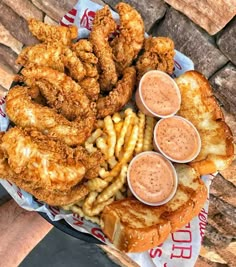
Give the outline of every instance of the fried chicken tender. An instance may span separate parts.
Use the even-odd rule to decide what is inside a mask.
[[[92,128],[95,121],[95,110],[92,106],[90,101],[86,95],[83,89],[78,84],[65,74],[49,68],[40,66],[36,68],[23,69],[22,72],[26,83],[29,87],[36,81],[44,80],[52,86],[48,90],[47,85],[44,89],[43,95],[49,102],[50,106],[54,108],[69,120],[77,120],[83,119],[87,120],[87,122]]]
[[[144,47],[144,52],[138,59],[137,64],[136,62],[136,67],[138,74],[138,82],[141,78],[147,71],[152,70],[160,70],[165,72],[169,74],[173,73],[174,67],[174,57],[175,53],[174,48],[174,42],[170,39],[166,37],[150,37],[145,40]]]
[[[76,159],[74,155],[74,150],[62,142],[54,140],[33,129],[25,130],[15,127],[7,131],[2,138],[2,141],[0,147],[8,161],[8,163],[13,172],[20,175],[27,181],[34,181],[42,187],[51,190],[66,190],[78,184],[83,178],[86,171],[85,167],[78,158]]]
[[[7,158],[5,153],[0,148],[0,175],[2,179],[6,179],[11,182],[15,184],[22,189],[36,197],[38,200],[43,201],[50,205],[56,206],[67,205],[75,203],[79,201],[85,197],[89,192],[89,191],[86,185],[82,183],[80,183],[73,187],[62,191],[58,190],[53,190],[52,188],[48,189],[44,188],[44,184],[35,179],[31,180],[27,180],[21,173],[16,173],[11,169]]]
[[[86,74],[86,70],[83,65],[80,59],[76,55],[76,53],[72,51],[69,47],[64,46],[63,44],[53,43],[47,44],[43,43],[39,44],[33,46],[27,47],[21,52],[17,59],[16,63],[20,64],[25,67],[39,66],[43,66],[52,68],[61,72],[64,72],[66,68],[72,78],[78,81],[82,80]]]
[[[93,113],[91,116],[84,119],[79,119],[74,121],[70,121],[60,114],[58,114],[52,109],[48,107],[39,104],[32,101],[28,93],[27,87],[16,86],[10,90],[7,96],[6,103],[6,111],[9,119],[17,125],[24,128],[27,127],[35,127],[39,131],[49,136],[53,137],[66,143],[67,145],[72,146],[78,145],[84,143],[86,139],[90,136],[92,129],[93,131],[94,117]]]
[[[76,39],[78,35],[78,30],[76,26],[75,25],[71,25],[67,27],[62,26],[50,25],[44,23],[35,19],[32,18],[28,20],[28,23],[29,29],[32,33],[37,39],[46,43],[60,43],[64,45],[70,45],[72,40]]]
[[[133,8],[128,4],[120,2],[116,7],[120,16],[120,34],[113,39],[111,43],[112,51],[116,66],[116,69],[120,76],[126,67],[129,67],[134,59],[136,58],[143,45],[144,39],[144,23],[139,13]]]
[[[134,67],[129,67],[124,70],[123,74],[123,78],[119,81],[118,82],[116,88],[111,91],[108,96],[99,98],[97,102],[97,108],[98,112],[97,117],[99,118],[103,118],[109,115],[113,115],[113,114],[121,109],[130,99],[135,86],[136,80],[136,72]]]
[[[25,47],[21,52],[18,57],[16,61],[16,63],[21,65],[25,67],[29,67],[33,65],[38,65],[50,67],[57,70],[61,72],[64,72],[63,51],[64,47],[62,45],[54,44],[35,44],[37,45]]]
[[[97,101],[100,91],[100,87],[98,82],[96,78],[92,78],[88,77],[86,78],[85,78],[79,83],[81,87],[84,91],[88,98],[92,101]]]
[[[98,80],[99,77],[98,72],[97,66],[98,62],[98,58],[94,55],[93,50],[92,44],[88,40],[82,39],[76,43],[72,46],[73,51],[74,51],[79,59],[83,62],[83,66],[85,70],[86,74],[86,75],[83,80],[79,81],[80,86],[83,88],[86,94],[91,101],[96,101],[98,98],[100,91],[100,86]]]
[[[99,81],[101,88],[101,90],[106,91],[110,91],[117,81],[117,75],[114,61],[113,59],[112,50],[109,44],[108,39],[109,35],[116,30],[116,24],[112,17],[111,13],[107,5],[101,9],[97,11],[93,23],[92,30],[90,34],[89,39],[93,46],[94,52],[98,59],[99,65],[101,72],[100,76]]]
[[[83,147],[79,146],[75,148],[75,158],[81,161],[86,167],[86,169],[85,178],[89,179],[96,178],[98,175],[99,170],[101,165],[104,161],[104,157],[102,153],[98,150],[92,153],[88,153],[86,149]]]

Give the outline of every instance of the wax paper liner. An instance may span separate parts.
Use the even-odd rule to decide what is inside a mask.
[[[143,253],[128,253],[129,256],[142,267],[153,267],[157,266],[170,267],[175,267],[179,266],[184,267],[193,267],[198,257],[207,221],[207,216],[209,200],[207,200],[199,215],[194,218],[190,223],[177,232],[170,234],[169,238],[161,245]],[[54,207],[49,206],[36,200],[33,196],[25,192],[15,185],[5,180],[0,180],[0,182],[18,204],[24,209],[32,211],[32,210],[46,213],[52,221],[63,219],[75,229],[81,232],[88,233],[92,235],[108,245],[113,246],[104,235],[99,226],[95,224],[85,220],[79,216]],[[91,28],[92,21],[94,17],[96,10],[100,9],[101,5],[88,0],[78,1],[78,2],[71,11],[70,11],[61,19],[60,24],[65,25],[75,24],[79,27],[78,38],[87,38]],[[194,69],[193,62],[187,57],[176,50],[175,61],[175,66],[174,77],[177,77],[186,71]],[[9,125],[9,120],[6,115],[5,108],[5,97],[0,100],[0,131],[6,131]],[[201,176],[209,191],[209,188],[213,175]],[[112,11],[112,14],[115,20],[119,23],[119,18],[118,14]]]

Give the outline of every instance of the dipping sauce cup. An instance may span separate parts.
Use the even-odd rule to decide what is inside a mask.
[[[133,158],[129,165],[127,175],[128,184],[130,189],[133,194],[137,199],[145,204],[153,206],[158,206],[162,205],[166,203],[172,199],[176,192],[178,181],[176,171],[174,167],[171,162],[162,155],[158,153],[151,151],[147,151],[139,154]]]
[[[175,115],[180,108],[181,102],[181,95],[178,87],[174,80],[167,74],[161,71],[156,70],[152,70],[144,74],[141,79],[137,90],[135,96],[135,100],[138,107],[143,113],[149,116],[154,117],[164,118],[169,117]]]
[[[185,163],[189,162],[193,160],[197,157],[200,152],[201,148],[201,139],[199,134],[197,130],[191,122],[184,118],[180,116],[172,116],[172,117],[159,120],[156,125],[154,129],[154,140],[153,144],[154,146],[154,150],[159,152],[165,156],[165,157],[174,162],[181,163]]]

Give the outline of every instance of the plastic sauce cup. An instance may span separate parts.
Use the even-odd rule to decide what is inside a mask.
[[[178,163],[185,163],[193,161],[199,154],[201,149],[201,139],[199,134],[196,128],[191,122],[184,118],[180,116],[173,116],[169,118],[164,118],[158,121],[154,129],[154,137],[153,142],[154,150],[161,153],[167,158],[172,161]]]
[[[136,89],[135,100],[138,107],[144,114],[153,117],[166,118],[172,116],[176,114],[180,108],[181,102],[181,96],[180,91],[177,85],[173,79],[169,75],[164,72],[156,70],[152,70],[144,74],[141,79],[137,91]]]
[[[176,192],[177,188],[178,182],[177,174],[175,169],[171,162],[162,155],[158,153],[151,151],[147,151],[139,154],[133,158],[129,165],[127,175],[128,185],[130,189],[133,194],[137,199],[145,204],[152,206],[159,206],[164,204],[171,200],[174,196]]]

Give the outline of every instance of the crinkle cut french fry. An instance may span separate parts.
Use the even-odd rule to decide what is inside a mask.
[[[118,162],[115,157],[114,155],[113,157],[111,157],[108,161],[108,162],[110,169],[113,169]]]
[[[100,225],[100,218],[95,216],[91,217],[93,216],[86,216],[83,211],[82,208],[75,205],[71,207],[71,211],[76,214],[77,214],[81,217],[84,217],[85,219],[97,224]]]
[[[116,133],[114,127],[113,120],[112,122],[111,116],[106,116],[104,119],[104,130],[106,133],[108,137],[107,140],[108,146],[107,155],[107,159],[111,158],[114,154],[116,142]]]
[[[149,151],[153,150],[153,132],[155,121],[156,120],[152,117],[146,116],[146,123],[145,127],[144,136],[143,151]]]
[[[132,117],[133,119],[133,114],[132,110],[126,112],[127,116],[125,118],[122,129],[121,130],[119,137],[116,144],[115,150],[115,154],[117,158],[119,158],[119,154],[121,150],[124,143],[125,135],[127,134],[128,128],[131,123]]]
[[[125,198],[125,195],[120,192],[122,191],[118,190],[115,195],[115,199],[117,200],[121,200]]]
[[[115,124],[119,123],[122,119],[121,115],[119,115],[121,114],[117,112],[113,114],[112,119]]]
[[[145,114],[144,114],[140,111],[139,110],[138,116],[139,120],[138,121],[139,131],[138,135],[138,139],[135,149],[135,153],[137,154],[142,152],[144,140],[144,136],[145,122]]]
[[[122,158],[118,163],[109,173],[110,174],[106,174],[104,178],[106,181],[110,182],[112,181],[114,177],[118,176],[123,165],[124,165],[132,158],[134,150],[138,137],[138,125],[134,125],[133,130],[132,128],[132,133],[128,142],[127,147]]]
[[[109,175],[109,171],[108,171],[104,168],[100,168],[99,171],[99,175],[101,178],[105,178],[106,177]]]
[[[106,141],[105,142],[105,137],[101,136],[102,137],[97,138],[96,142],[96,146],[99,148],[106,158],[107,158],[107,151],[108,147]]]
[[[117,123],[114,125],[114,126],[117,138],[118,139],[120,135],[121,130],[123,126],[123,123],[125,122],[121,121]]]
[[[104,180],[100,178],[94,178],[90,180],[88,180],[87,185],[90,191],[100,192],[105,188],[108,186],[108,182],[107,182]]]
[[[138,126],[138,118],[134,112],[132,115],[132,117],[131,122],[128,128],[127,132],[125,136],[124,145],[124,147],[126,147],[128,143],[132,130],[133,126],[137,124]]]
[[[121,170],[120,174],[112,184],[105,188],[97,198],[95,203],[102,203],[105,201],[106,201],[115,195],[118,190],[123,186],[126,180],[127,169],[127,165],[123,165],[121,169]]]
[[[92,143],[89,143],[85,142],[85,148],[89,153],[93,153],[97,151],[97,148],[95,147],[94,146]]]
[[[99,128],[95,130],[90,136],[90,138],[89,136],[85,143],[89,143],[91,144],[95,143],[96,139],[102,135],[103,133],[103,131]]]
[[[83,207],[83,212],[88,216],[95,216],[102,212],[105,207],[114,201],[114,198],[111,198],[104,202],[100,203],[96,205],[94,205],[96,200],[96,198],[98,194],[97,192],[90,192],[89,196],[86,198]]]

